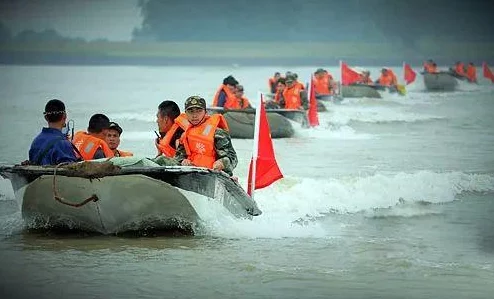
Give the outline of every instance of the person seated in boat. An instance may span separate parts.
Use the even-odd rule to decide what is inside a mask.
[[[240,83],[231,75],[225,78],[224,78],[223,82],[218,89],[213,99],[212,107],[224,107],[236,101],[235,93],[236,85]]]
[[[366,70],[364,70],[359,74],[359,78],[356,84],[365,85],[374,85],[374,81],[371,79],[370,75],[370,71]]]
[[[296,78],[292,75],[285,78],[286,86],[282,92],[282,96],[280,100],[280,107],[287,109],[293,109],[308,110],[308,101],[307,92],[300,87],[300,85],[296,85]]]
[[[57,165],[66,162],[75,162],[79,160],[78,155],[75,151],[72,143],[68,140],[66,135],[62,132],[62,128],[66,127],[67,114],[66,112],[64,103],[57,99],[52,99],[45,104],[44,117],[48,125],[47,127],[43,127],[41,132],[36,136],[31,145],[28,153],[29,157],[28,164],[35,165]]]
[[[280,78],[277,83],[276,87],[276,91],[272,99],[265,102],[265,108],[268,109],[280,109],[280,103],[281,99],[283,96],[282,94],[286,86],[285,78]]]
[[[379,78],[376,82],[376,84],[390,88],[396,89],[397,87],[397,79],[394,73],[391,69],[386,68],[382,68],[380,77]]]
[[[434,61],[429,59],[428,61],[424,63],[424,72],[427,73],[438,73],[437,65]]]
[[[110,123],[109,118],[103,114],[94,114],[89,121],[87,132],[79,131],[74,134],[74,138],[72,142],[80,153],[84,161],[95,159],[108,158],[114,157],[114,152],[111,150],[106,142],[106,137]]]
[[[295,78],[295,82],[294,84],[299,87],[299,88],[303,90],[305,89],[305,85],[302,82],[298,81],[298,74],[296,73],[292,73],[294,80]]]
[[[126,151],[119,150],[118,147],[120,144],[120,137],[123,131],[123,129],[115,122],[110,122],[105,140],[109,147],[113,152],[115,157],[126,157],[133,156],[133,153]]]
[[[457,61],[455,64],[454,70],[453,68],[452,71],[456,76],[462,77],[465,77],[466,75],[464,64],[460,61]]]
[[[233,103],[233,102],[231,103],[235,106],[228,106],[228,108],[225,104],[225,109],[245,109],[252,108],[249,101],[244,95],[244,88],[242,85],[238,84],[235,90],[235,94],[237,101]]]
[[[233,170],[236,166],[238,161],[237,156],[232,144],[230,136],[228,132],[228,125],[222,114],[207,115],[206,110],[206,103],[204,99],[198,96],[191,96],[185,100],[185,111],[190,124],[180,139],[180,143],[176,152],[175,158],[182,166],[193,166],[204,167],[225,172],[231,176],[233,175]]]
[[[472,61],[467,65],[466,76],[469,82],[473,83],[477,83],[477,77],[476,68]]]
[[[314,86],[316,98],[318,96],[326,96],[334,94],[333,89],[333,79],[331,75],[325,70],[321,68],[318,68],[314,73]]]
[[[156,139],[155,145],[158,151],[157,157],[162,155],[169,158],[174,158],[179,142],[180,138],[187,128],[189,124],[189,122],[185,113],[181,113],[179,106],[174,101],[164,100],[158,107],[158,111],[156,116],[160,135],[160,137]]]
[[[279,72],[275,72],[273,77],[269,78],[268,83],[269,89],[272,94],[274,94],[276,92],[276,88],[278,80],[281,78],[281,74]]]

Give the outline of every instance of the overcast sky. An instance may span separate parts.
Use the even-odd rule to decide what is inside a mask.
[[[39,31],[45,29],[55,29],[63,35],[69,37],[80,37],[88,39],[106,38],[110,40],[121,41],[127,41],[131,39],[131,34],[134,27],[139,27],[142,21],[140,14],[140,10],[137,6],[138,0],[0,0],[0,19],[5,25],[11,29],[14,34],[26,29],[34,29]]]

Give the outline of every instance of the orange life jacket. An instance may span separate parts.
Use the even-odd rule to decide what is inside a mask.
[[[126,157],[133,156],[133,153],[116,149],[114,152],[114,156],[117,157]]]
[[[103,151],[106,158],[114,157],[113,151],[108,147],[107,143],[103,140],[93,136],[83,131],[79,131],[74,134],[74,138],[72,142],[77,149],[80,153],[84,161],[85,160],[92,160],[97,150],[101,148]]]
[[[181,113],[175,120],[171,128],[167,132],[164,138],[160,139],[158,146],[160,152],[167,157],[172,158],[175,156],[176,150],[176,146],[170,145],[171,141],[175,134],[178,129],[182,128],[184,132],[190,124],[185,113]]]
[[[277,90],[275,95],[273,99],[274,101],[275,102],[279,104],[280,100],[284,90],[282,91]]]
[[[182,136],[181,141],[185,148],[187,156],[187,159],[191,160],[193,165],[200,167],[212,168],[214,163],[216,160],[216,151],[214,145],[214,137],[217,127],[228,131],[228,125],[222,114],[215,114],[210,116],[206,114],[206,120],[202,123],[196,126],[189,126]]]
[[[271,77],[270,79],[269,77],[268,84],[270,92],[272,92],[276,90],[276,85],[278,81],[275,77]]]
[[[424,63],[424,70],[428,73],[437,73],[438,71],[437,72],[437,67],[432,64]]]
[[[460,75],[465,76],[465,72],[464,65],[463,63],[460,63],[455,66],[455,72]]]
[[[294,85],[298,86],[301,90],[304,90],[305,89],[305,85],[302,83],[298,81],[296,81]]]
[[[236,101],[236,97],[235,95],[226,85],[222,84],[218,89],[213,99],[212,107],[218,107],[218,101],[219,95],[221,91],[224,91],[226,95],[226,101],[224,105],[226,106],[227,104],[232,105]]]
[[[285,102],[285,109],[299,109],[302,105],[301,96],[300,98],[300,93],[302,90],[299,85],[294,84],[290,89],[288,86],[284,89],[283,93],[283,97]]]
[[[472,82],[476,82],[477,80],[476,70],[475,66],[471,65],[468,65],[467,69],[467,73],[466,75],[469,81]]]
[[[249,106],[249,102],[248,99],[243,96],[240,99],[236,97],[234,101],[227,101],[224,106],[225,109],[244,109],[248,107]]]
[[[378,84],[384,86],[396,86],[398,82],[397,81],[396,75],[394,73],[391,69],[387,68],[387,74],[385,75],[381,74],[380,78],[378,80]]]
[[[322,78],[314,77],[314,85],[315,93],[321,95],[327,95],[331,94],[330,86],[329,85],[330,77],[328,76],[323,76]]]

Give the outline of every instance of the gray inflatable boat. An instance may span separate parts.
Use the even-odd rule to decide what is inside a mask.
[[[423,73],[424,84],[427,90],[432,91],[453,91],[457,88],[458,84],[458,79],[449,72],[442,72],[438,73]]]
[[[0,175],[11,180],[14,190],[22,199],[22,217],[29,228],[42,229],[47,228],[79,230],[104,234],[115,234],[133,231],[151,231],[179,230],[188,234],[194,234],[194,229],[200,225],[202,212],[214,205],[224,208],[236,218],[250,218],[262,214],[256,204],[234,180],[224,173],[196,167],[168,166],[160,166],[147,159],[140,160],[133,157],[127,158],[114,158],[109,161],[104,160],[76,163],[60,167],[22,166],[0,166]]]
[[[232,138],[243,139],[251,139],[254,137],[255,117],[255,109],[238,109],[226,110],[220,107],[211,107],[207,109],[209,113],[219,113],[223,114],[228,124],[230,131],[230,135]],[[304,127],[308,126],[307,114],[304,110],[282,109],[266,109],[268,121],[270,128],[272,138],[289,138],[293,136],[295,132],[289,119],[299,123]]]
[[[374,88],[370,86],[366,85],[343,85],[345,86],[341,86],[341,96],[344,98],[380,98],[382,97],[380,93]]]

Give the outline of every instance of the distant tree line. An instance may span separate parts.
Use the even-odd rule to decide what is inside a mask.
[[[411,47],[423,41],[484,42],[494,42],[492,26],[492,11],[494,11],[494,1],[482,0],[469,1],[461,0],[325,0],[268,0],[233,1],[219,0],[214,1],[192,0],[139,0],[139,5],[143,19],[142,25],[133,31],[133,40],[138,41],[286,41],[318,42],[333,41],[387,42],[398,43]]]
[[[40,42],[59,41],[82,42],[88,42],[84,38],[76,37],[77,38],[67,37],[62,35],[57,31],[53,29],[48,29],[37,31],[30,29],[24,30],[14,35],[9,28],[2,22],[0,20],[0,42]],[[107,39],[98,39],[92,41],[99,42],[107,42]]]

